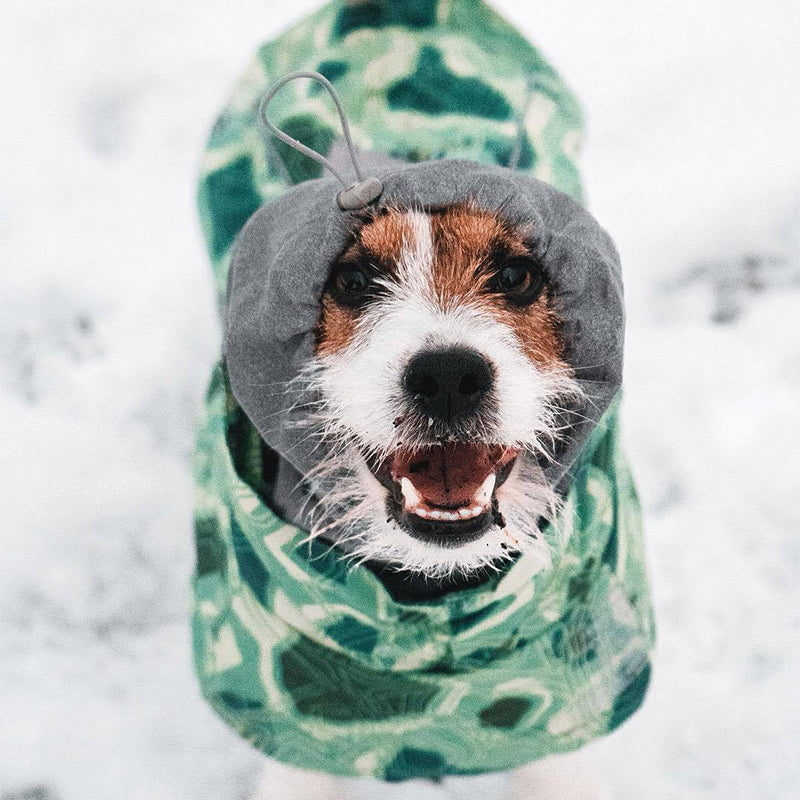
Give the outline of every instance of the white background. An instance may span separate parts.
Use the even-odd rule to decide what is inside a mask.
[[[0,12],[0,796],[4,800],[240,800],[258,778],[260,758],[214,717],[198,696],[189,652],[188,579],[192,566],[190,458],[193,422],[219,339],[208,270],[193,205],[199,154],[214,116],[257,44],[316,6],[309,0],[3,0]],[[794,0],[674,0],[670,3],[627,0],[498,0],[497,5],[539,45],[583,100],[589,121],[584,170],[590,206],[620,246],[629,294],[625,435],[643,496],[659,632],[654,681],[645,708],[618,732],[587,751],[622,800],[702,798],[792,800],[800,795],[800,712],[797,687],[800,531],[800,294],[797,277],[800,234],[800,7]],[[742,278],[745,257],[778,258],[748,282]]]

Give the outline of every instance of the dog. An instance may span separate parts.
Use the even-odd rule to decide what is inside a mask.
[[[396,781],[503,770],[539,761],[539,788],[524,765],[515,796],[558,796],[541,775],[541,758],[572,750],[618,726],[642,703],[649,680],[653,630],[635,491],[618,440],[618,396],[622,363],[623,313],[618,257],[609,236],[582,207],[574,158],[580,120],[576,104],[553,72],[519,34],[479,0],[332,2],[262,49],[212,132],[199,201],[225,317],[225,349],[211,384],[198,442],[194,637],[197,668],[204,694],[218,713],[262,751],[301,771]],[[349,112],[358,152],[345,151],[332,133],[336,121],[318,88],[289,86],[269,97],[285,142],[265,141],[257,123],[262,97],[281,69],[326,72]],[[269,791],[286,797],[310,791],[309,774],[272,766]],[[359,180],[341,191],[292,140],[303,139],[340,179],[350,160]],[[321,794],[341,791],[333,781],[313,782]]]
[[[523,472],[516,461],[521,451],[544,453],[544,444],[557,436],[556,411],[564,397],[581,393],[564,358],[550,286],[529,244],[532,232],[509,222],[501,214],[457,205],[429,211],[389,208],[363,221],[333,270],[323,297],[313,372],[323,404],[317,413],[329,437],[341,439],[342,447],[322,467],[335,470],[355,459],[359,464],[357,486],[345,488],[356,500],[350,513],[354,534],[336,539],[353,557],[395,565],[396,571],[415,573],[432,581],[473,574],[527,547],[547,548],[538,535],[538,520],[549,517],[558,499],[539,470]]]

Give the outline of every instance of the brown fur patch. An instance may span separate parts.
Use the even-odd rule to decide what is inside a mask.
[[[523,308],[501,308],[495,307],[493,311],[499,319],[513,329],[522,345],[524,352],[535,363],[548,371],[571,371],[563,359],[563,343],[559,334],[560,321],[551,306],[549,291],[545,290],[541,297],[531,305]]]
[[[389,209],[375,217],[362,227],[357,238],[357,243],[363,252],[364,256],[370,259],[386,273],[393,273],[402,253],[404,244],[410,240],[413,235],[413,225],[406,212],[398,209]]]
[[[501,250],[508,255],[524,255],[528,252],[522,241],[495,214],[465,206],[454,206],[431,214],[431,227],[435,253],[433,269],[433,287],[437,299],[444,307],[455,301],[485,301],[486,285],[492,276],[491,268],[494,253]]]
[[[357,327],[358,311],[355,309],[344,307],[335,302],[330,295],[326,294],[323,298],[320,320],[317,330],[316,341],[316,354],[322,356],[331,355],[341,351],[349,345],[353,338]]]
[[[562,357],[562,344],[559,334],[559,321],[553,309],[547,286],[536,301],[527,306],[516,306],[507,302],[501,295],[487,291],[487,285],[493,276],[497,258],[529,255],[529,248],[521,231],[515,229],[496,214],[469,206],[460,205],[448,208],[432,215],[432,229],[435,252],[433,267],[433,286],[437,298],[444,307],[467,302],[485,309],[514,331],[528,357],[539,366],[549,370],[567,369]]]
[[[514,331],[526,355],[537,365],[548,370],[568,369],[562,358],[563,347],[559,334],[559,320],[552,307],[552,299],[547,287],[535,302],[526,306],[514,306],[501,295],[487,290],[499,258],[528,255],[529,249],[523,233],[507,223],[497,214],[466,205],[457,205],[429,212],[434,250],[431,281],[431,294],[445,309],[466,303],[484,309]],[[412,240],[414,229],[406,211],[389,208],[366,220],[341,258],[343,262],[369,264],[388,277],[394,275],[405,244]],[[339,305],[329,293],[323,297],[316,349],[318,354],[325,355],[341,352],[352,340],[356,332],[360,310]]]
[[[387,209],[366,220],[356,234],[354,240],[337,261],[347,263],[371,265],[386,276],[394,274],[406,240],[412,235],[412,225],[405,212],[397,209]],[[348,346],[356,333],[359,309],[341,306],[327,293],[323,298],[320,320],[317,331],[316,348],[317,355],[329,355],[339,352]]]

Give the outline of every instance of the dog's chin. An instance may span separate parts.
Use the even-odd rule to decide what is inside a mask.
[[[387,504],[390,516],[405,532],[415,539],[442,548],[454,549],[479,540],[496,524],[494,514],[490,509],[471,519],[455,521],[444,521],[425,519],[405,511],[391,495],[387,500]]]

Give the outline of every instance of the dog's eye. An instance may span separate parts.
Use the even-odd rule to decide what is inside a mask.
[[[506,259],[500,266],[495,275],[491,285],[494,290],[503,294],[510,300],[517,304],[526,305],[534,302],[540,295],[545,283],[545,277],[540,267],[531,259],[523,257]]]
[[[357,268],[347,268],[339,271],[335,278],[335,284],[337,291],[352,296],[361,294],[367,290],[370,282],[364,272]]]
[[[524,290],[530,279],[530,271],[525,265],[515,264],[503,267],[498,274],[498,285],[501,290],[508,293]]]
[[[358,265],[350,264],[340,264],[335,267],[328,285],[328,290],[339,303],[349,306],[357,306],[362,304],[368,296],[373,288],[373,282],[367,272]]]

